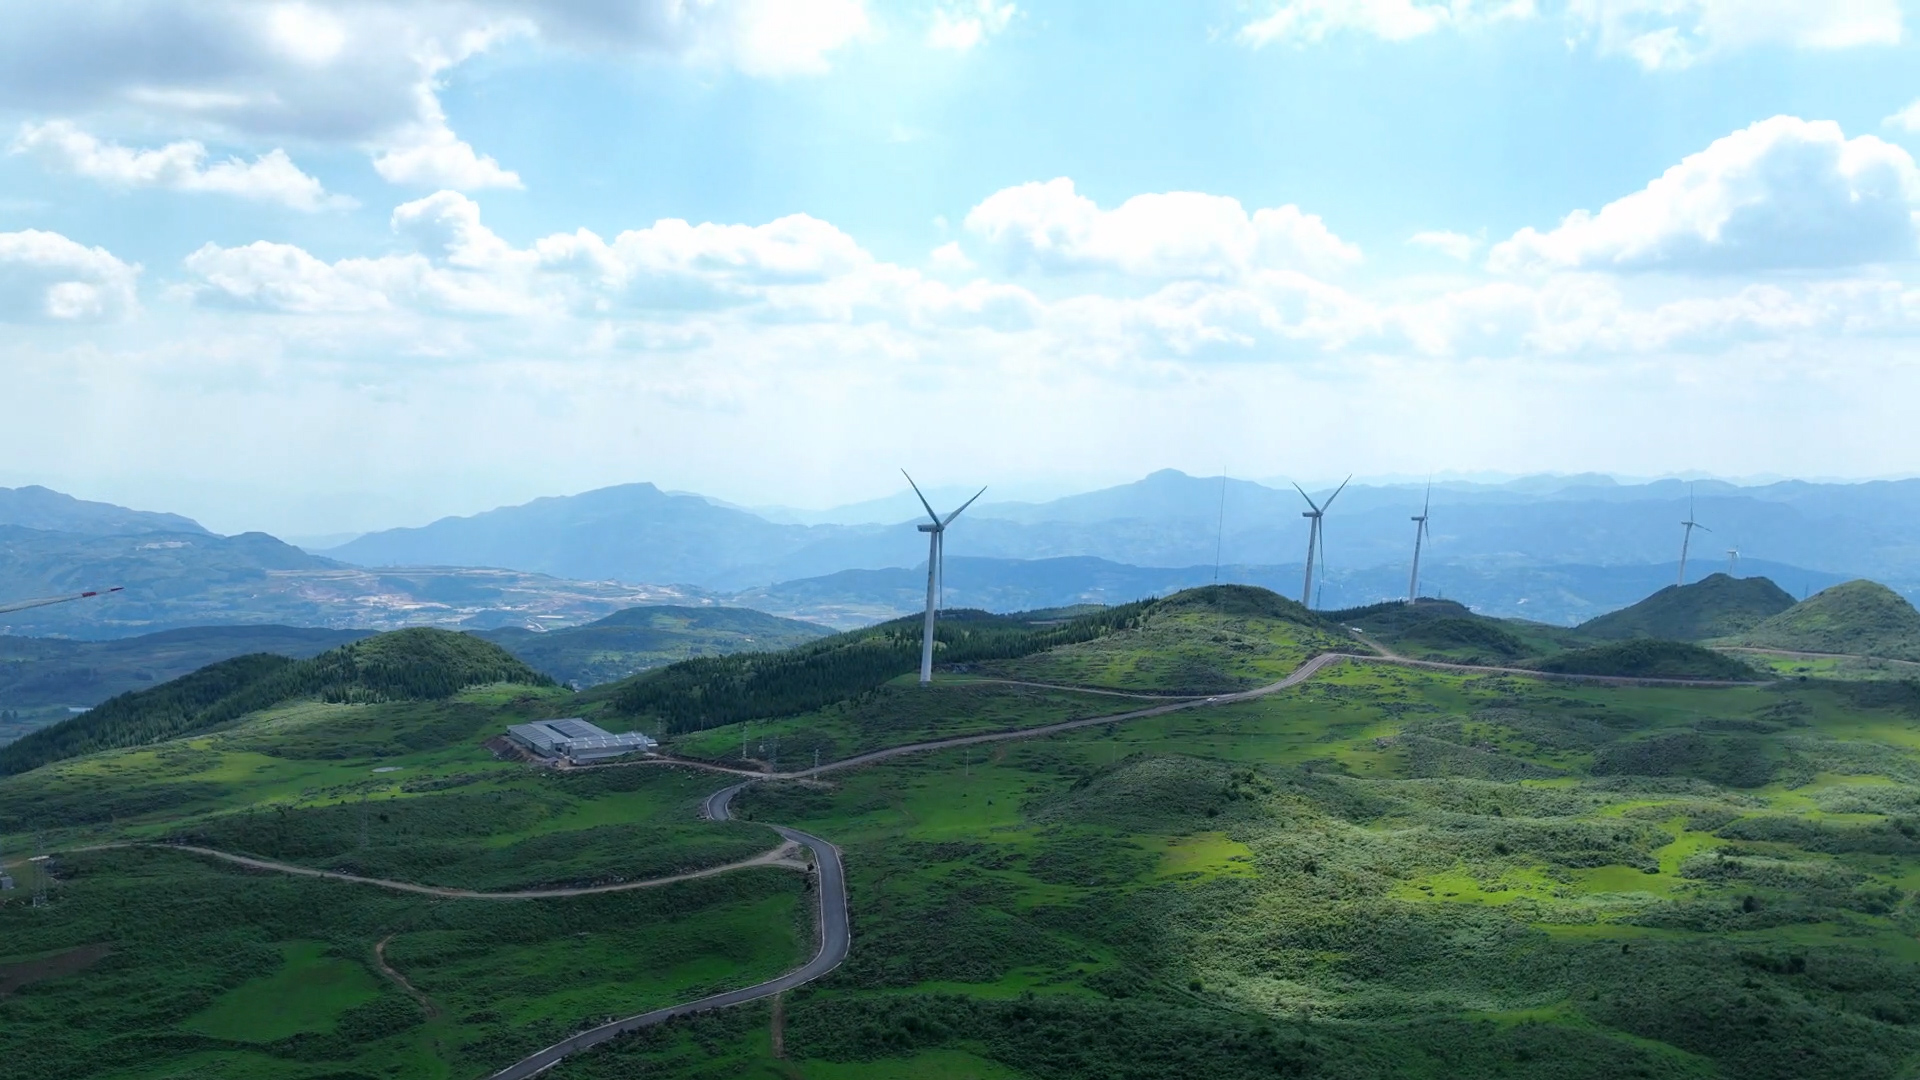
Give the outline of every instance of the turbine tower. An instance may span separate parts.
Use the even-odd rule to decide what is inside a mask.
[[[1683,537],[1683,545],[1680,560],[1678,579],[1677,584],[1685,585],[1685,574],[1691,533],[1696,527],[1705,533],[1713,531],[1695,521],[1694,506],[1694,496],[1690,485],[1689,498],[1689,509],[1688,518],[1682,522],[1684,528]]]
[[[1295,483],[1295,487],[1312,509],[1301,514],[1310,520],[1309,546],[1301,602],[1303,606],[1310,606],[1313,594],[1314,568],[1316,555],[1324,559],[1322,540],[1322,524],[1324,513],[1350,480],[1350,475],[1326,500],[1325,505],[1317,504]]]
[[[1737,577],[1737,569],[1739,558],[1739,553],[1737,548],[1729,548],[1727,552],[1729,559],[1729,566],[1728,577]]]
[[[943,543],[944,531],[961,513],[985,492],[985,486],[965,503],[943,519],[932,508],[909,475],[902,472],[929,515],[932,522],[918,525],[918,530],[930,535],[928,582],[919,683],[923,686],[930,684],[931,676],[936,612],[942,599],[943,583]]]
[[[1428,523],[1428,516],[1430,505],[1431,482],[1429,481],[1426,496],[1423,502],[1422,514],[1411,518],[1416,524],[1416,540],[1409,586],[1408,601],[1410,605],[1417,600],[1421,550],[1424,537],[1429,534]]]

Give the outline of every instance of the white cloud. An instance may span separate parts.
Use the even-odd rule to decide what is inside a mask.
[[[20,322],[84,322],[111,319],[131,313],[136,308],[135,281],[140,268],[123,262],[101,247],[86,247],[57,233],[35,230],[0,233],[0,320]]]
[[[1647,70],[1683,68],[1720,53],[1766,45],[1822,50],[1899,43],[1904,31],[1899,0],[1571,0],[1567,14],[1577,33],[1594,36],[1601,52],[1631,57]]]
[[[1838,267],[1905,259],[1914,255],[1920,222],[1920,171],[1906,151],[1869,135],[1848,140],[1837,123],[1778,116],[1727,136],[1682,161],[1643,189],[1591,213],[1578,210],[1545,234],[1529,227],[1493,249],[1488,265],[1499,271],[1569,269],[1720,271]]]
[[[392,0],[324,4],[275,0],[123,0],[108,19],[86,5],[0,1],[0,108],[33,113],[133,112],[155,127],[189,133],[215,130],[236,141],[293,139],[365,147],[395,182],[480,188],[518,185],[518,177],[458,139],[448,128],[438,101],[438,82],[448,71],[508,38],[530,39],[548,48],[657,56],[738,70],[759,77],[824,72],[831,54],[869,31],[865,0],[452,0],[431,4]]]
[[[966,255],[957,241],[951,241],[933,248],[929,256],[929,262],[935,269],[947,272],[966,272],[976,268],[974,261]]]
[[[401,143],[378,154],[372,162],[379,175],[390,183],[420,187],[431,187],[470,191],[492,188],[520,189],[524,186],[516,172],[502,168],[492,156],[478,154],[470,144],[457,138],[446,126],[428,126]]]
[[[64,120],[24,125],[10,148],[13,153],[31,155],[49,167],[121,188],[152,187],[184,192],[215,193],[275,203],[306,212],[350,208],[358,204],[345,196],[328,194],[319,180],[301,171],[280,148],[246,161],[234,158],[207,164],[206,146],[195,140],[178,141],[153,150],[139,150],[101,140]]]
[[[1483,242],[1480,238],[1445,230],[1416,232],[1408,241],[1410,245],[1427,249],[1460,261],[1466,261],[1472,258]]]
[[[1920,133],[1920,98],[1903,109],[1885,119],[1884,124],[1911,133]]]
[[[1295,268],[1329,269],[1358,263],[1361,257],[1358,247],[1335,236],[1320,218],[1291,205],[1255,210],[1251,215],[1233,198],[1191,191],[1136,195],[1113,210],[1104,210],[1076,191],[1070,178],[1031,182],[996,192],[969,211],[965,227],[995,250],[1012,269],[1034,268],[1047,273],[1106,271],[1147,278],[1237,278],[1264,269]]]
[[[929,46],[963,52],[970,50],[988,38],[1005,30],[1017,12],[1016,5],[995,0],[948,0],[935,8],[926,39]]]
[[[1533,0],[1282,0],[1270,13],[1243,26],[1238,35],[1241,42],[1257,47],[1278,43],[1312,43],[1340,33],[1362,33],[1390,41],[1401,41],[1423,36],[1448,27],[1465,27],[1503,20],[1531,18],[1536,12]]]

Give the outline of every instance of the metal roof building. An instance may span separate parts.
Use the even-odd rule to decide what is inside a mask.
[[[656,741],[639,732],[611,733],[580,718],[560,718],[510,726],[508,733],[511,739],[541,757],[554,760],[565,760],[572,764],[584,764],[651,750],[658,746]]]

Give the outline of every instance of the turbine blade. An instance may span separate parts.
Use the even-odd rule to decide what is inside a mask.
[[[89,598],[109,593],[122,591],[123,587],[113,587],[105,590],[95,590],[53,597],[34,598],[0,605],[0,613],[8,613]]]
[[[911,476],[902,468],[903,475],[909,480],[910,485],[935,524],[940,524],[940,518],[933,510],[918,488],[916,483],[912,481]]]
[[[1351,473],[1335,491],[1332,495],[1328,496],[1325,506],[1329,508],[1336,497],[1340,494],[1351,480]]]
[[[983,488],[959,508],[954,511],[941,522],[942,527],[949,524],[984,493],[987,487],[983,486]]]
[[[1431,479],[1429,479],[1426,489],[1426,494],[1423,503],[1423,521],[1430,509]]]
[[[1292,484],[1303,498],[1317,514],[1322,508],[1311,499],[1297,483]]]

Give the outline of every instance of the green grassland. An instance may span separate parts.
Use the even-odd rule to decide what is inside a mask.
[[[1113,633],[1026,656],[971,665],[969,670],[993,676],[1063,685],[1174,694],[1205,695],[1249,689],[1278,681],[1315,654],[1352,646],[1337,630],[1297,604],[1264,591],[1231,587],[1195,589],[1149,606],[1134,626]]]
[[[1424,598],[1412,604],[1393,602],[1327,613],[1325,619],[1358,632],[1363,640],[1415,659],[1494,666],[1504,666],[1594,644],[1592,640],[1566,628],[1525,621],[1479,616],[1457,602]]]
[[[1729,654],[1758,668],[1772,677],[1792,679],[1813,678],[1853,681],[1910,680],[1920,678],[1920,662],[1842,655],[1804,655],[1745,648],[1722,648]]]
[[[1683,641],[1635,638],[1586,648],[1569,650],[1537,661],[1530,665],[1547,672],[1643,678],[1745,681],[1763,678],[1762,673],[1735,656]]]
[[[857,945],[840,972],[785,1003],[784,1059],[771,1057],[767,1012],[712,1017],[571,1062],[555,1075],[1142,1077],[1171,1075],[1368,1077],[1902,1077],[1920,1063],[1920,710],[1911,692],[1814,683],[1728,689],[1568,686],[1515,677],[1456,676],[1351,662],[1287,694],[1026,742],[896,760],[817,784],[763,784],[740,796],[743,814],[802,825],[845,846]]]
[[[513,721],[554,715],[569,695],[563,690],[504,686],[467,691],[450,701],[366,704],[302,702],[272,708],[218,733],[69,760],[0,782],[0,850],[20,852],[34,830],[46,830],[57,847],[87,846],[126,840],[178,840],[279,861],[421,884],[488,891],[611,883],[681,872],[743,859],[774,847],[775,839],[762,828],[700,822],[697,805],[713,786],[711,775],[671,764],[555,772],[497,759],[482,743]]]
[[[588,1023],[759,980],[791,966],[811,948],[811,913],[801,876],[777,869],[745,871],[668,888],[533,902],[435,901],[345,884],[240,872],[176,853],[141,849],[63,856],[55,907],[37,910],[15,901],[0,906],[0,965],[111,942],[111,953],[85,969],[31,982],[0,998],[0,1058],[8,1075],[42,1078],[266,1078],[475,1077],[505,1065]],[[426,998],[417,1002],[378,970],[373,948],[384,940],[386,961]]]

